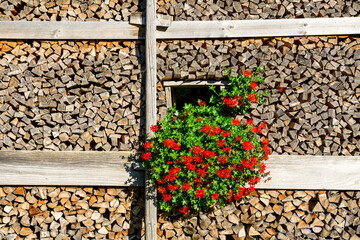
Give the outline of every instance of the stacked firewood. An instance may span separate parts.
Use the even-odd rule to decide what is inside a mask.
[[[144,232],[143,222],[144,212],[144,201],[141,189],[136,187],[128,188],[56,187],[0,187],[0,239],[14,240],[15,239],[42,239],[46,240],[55,239],[59,240],[64,239],[72,239],[76,240],[87,239],[140,239]]]
[[[113,42],[89,41],[76,42],[72,41],[26,41],[2,41],[0,45],[0,149],[17,150],[58,150],[62,151],[95,150],[135,150],[139,148],[139,140],[143,130],[141,118],[143,114],[142,110],[144,97],[142,93],[143,83],[143,65],[141,55],[144,51],[141,44],[131,41]]]
[[[133,0],[84,0],[2,0],[0,3],[0,21],[22,20],[31,21],[128,21],[131,13],[140,12],[144,11],[145,7],[145,1]]]
[[[269,126],[268,137],[274,154],[343,155],[360,155],[360,87],[359,73],[360,60],[360,38],[354,37],[324,37],[298,37],[215,40],[184,40],[158,41],[158,77],[160,81],[173,80],[215,80],[226,79],[224,69],[229,68],[233,76],[240,74],[244,69],[253,70],[257,66],[268,66],[263,75],[265,81],[261,89],[269,92],[269,96],[264,96],[264,105],[254,105],[251,114],[255,122],[265,121]]]
[[[334,17],[346,17],[359,16],[360,12],[360,5],[357,0],[338,1],[334,0],[308,0],[286,1],[264,0],[266,1],[252,0],[243,0],[239,1],[227,0],[192,0],[183,1],[157,0],[158,8],[156,12],[172,16],[174,20],[180,21],[183,20],[230,20],[253,19],[273,19],[296,18]]]
[[[177,219],[166,217],[159,219],[159,224],[158,234],[161,239],[179,239],[183,240],[200,239],[214,240],[219,239],[224,240],[228,239],[241,240],[269,239],[273,240],[286,239],[359,239],[360,231],[359,205],[360,197],[360,192],[348,191],[344,192],[336,191],[287,191],[283,190],[275,191],[267,191],[259,190],[255,196],[250,199],[247,203],[243,202],[229,205],[222,209],[217,208],[214,212],[205,214],[201,213]]]

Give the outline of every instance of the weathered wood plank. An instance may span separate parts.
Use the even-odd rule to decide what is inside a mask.
[[[100,152],[80,151],[76,152],[37,151],[0,151],[0,167],[1,171],[0,178],[0,185],[23,185],[34,186],[39,185],[78,186],[144,186],[144,175],[143,171],[135,171],[133,167],[137,167],[140,163],[134,161],[139,158],[137,153],[129,152]]]
[[[146,117],[146,133],[148,137],[152,137],[153,133],[150,129],[151,125],[156,125],[157,121],[157,109],[156,102],[157,92],[156,85],[157,81],[156,62],[156,0],[146,0],[146,38],[145,42],[146,52],[146,84],[145,88],[146,100],[146,107],[145,111]],[[146,195],[145,204],[145,240],[152,240],[157,238],[157,218],[156,195],[156,188],[152,183],[148,171],[145,174],[145,197]]]
[[[290,36],[331,35],[345,35],[360,34],[360,17],[353,17],[349,18],[284,19],[268,20],[240,20],[218,21],[173,21],[170,26],[168,19],[162,23],[169,27],[156,30],[156,38],[161,39],[191,39],[253,37]],[[140,26],[136,26],[126,22],[47,22],[43,21],[39,22],[13,21],[2,21],[0,25],[0,39],[50,39],[48,40],[74,39],[144,39],[144,28]],[[159,25],[161,21],[158,19]]]
[[[144,13],[135,13],[130,16],[130,24],[146,26],[146,18]],[[168,27],[171,25],[172,21],[171,17],[166,15],[156,14],[156,26],[159,27]]]
[[[21,21],[2,21],[0,25],[0,39],[35,39],[58,40],[87,39],[85,40],[104,39],[143,39],[144,37],[143,28],[129,24],[128,22],[54,22],[49,22],[43,21],[39,22]]]
[[[271,182],[258,184],[256,188],[269,189],[290,189],[339,190],[360,190],[360,156],[314,156],[304,155],[306,156],[294,155],[288,156],[272,155],[267,162],[267,168],[270,172],[272,178]]]
[[[185,81],[179,80],[177,81],[163,81],[164,88],[165,87],[179,87],[184,86],[189,87],[206,86],[210,86],[214,85],[218,86],[222,86],[226,85],[230,83],[229,81],[222,81],[208,80],[190,81]]]
[[[360,17],[352,17],[350,18],[328,18],[288,19],[266,20],[241,20],[219,21],[175,21],[164,31],[157,31],[157,39],[195,39],[200,38],[204,39],[209,38],[225,38],[248,37],[260,37],[283,36],[298,36],[321,35],[343,35],[360,34]]]

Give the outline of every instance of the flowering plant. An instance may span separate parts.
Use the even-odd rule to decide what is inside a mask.
[[[245,71],[239,77],[231,77],[227,71],[230,82],[220,93],[216,93],[214,86],[209,88],[214,91],[209,103],[199,100],[197,105],[186,104],[182,110],[178,110],[174,107],[170,108],[168,114],[159,125],[152,126],[151,130],[155,132],[155,136],[148,142],[144,144],[145,151],[142,155],[146,169],[150,172],[152,180],[157,188],[160,208],[168,212],[174,209],[184,214],[189,210],[205,210],[215,204],[222,206],[231,201],[239,201],[254,192],[254,185],[262,179],[269,180],[263,161],[267,159],[270,152],[268,145],[268,140],[260,135],[266,127],[266,123],[261,123],[255,126],[251,119],[242,122],[237,116],[238,113],[246,113],[252,103],[262,101],[260,94],[256,92],[257,85],[264,80],[257,75],[262,69],[258,68],[256,72]]]

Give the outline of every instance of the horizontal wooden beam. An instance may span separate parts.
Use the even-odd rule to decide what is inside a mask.
[[[30,186],[43,185],[72,186],[144,186],[144,173],[142,168],[138,168],[141,163],[135,161],[138,157],[137,153],[127,152],[95,152],[85,151],[71,152],[37,151],[0,151],[0,185],[26,185]]]
[[[272,180],[267,183],[263,183],[256,185],[256,188],[271,189],[303,189],[326,190],[360,190],[360,156],[311,156],[307,155],[303,156],[297,155],[272,155],[267,162],[267,166],[271,176]]]
[[[138,154],[131,152],[54,152],[32,151],[0,151],[0,185],[26,185],[30,186],[45,185],[68,186],[144,186],[144,169],[138,161]],[[271,182],[258,184],[256,188],[263,189],[299,189],[330,190],[360,190],[360,156],[320,156],[278,155],[271,155],[266,164],[272,178]]]
[[[126,39],[131,40],[140,39],[144,39],[144,29],[130,24],[127,22],[81,22],[45,21],[1,21],[0,26],[0,39],[27,39],[50,40],[76,40],[80,39],[89,40],[107,40]]]
[[[219,38],[257,37],[296,36],[325,35],[343,35],[360,34],[360,17],[349,17],[347,18],[316,18],[294,19],[259,20],[241,20],[219,21],[178,21],[174,22],[165,30],[163,31],[157,30],[157,39],[196,39]]]
[[[221,38],[261,37],[327,35],[345,35],[360,34],[360,17],[348,17],[344,18],[316,18],[294,19],[256,20],[239,20],[217,21],[172,21],[168,28],[157,29],[156,37],[159,39],[198,39]],[[127,22],[71,22],[21,21],[1,21],[0,28],[0,39],[18,39],[75,40],[79,39],[92,40],[102,39],[105,40],[119,40],[126,39],[131,40],[140,39],[144,39],[144,27],[133,25]]]
[[[164,88],[165,87],[189,87],[208,86],[214,86],[212,85],[218,86],[222,86],[226,85],[230,83],[229,81],[219,80],[221,81],[211,80],[206,80],[190,81],[186,81],[180,80],[178,81],[163,81]]]

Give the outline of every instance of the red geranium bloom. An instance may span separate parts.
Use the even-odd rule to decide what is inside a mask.
[[[284,90],[284,88],[282,86],[280,89],[280,92],[283,92]]]
[[[213,126],[212,129],[212,133],[211,131],[210,136],[216,136],[216,135],[221,133],[221,129],[222,128],[218,127]]]
[[[151,128],[150,126],[151,131],[155,132],[159,130],[159,126],[157,125],[151,125]]]
[[[232,124],[237,126],[240,125],[240,120],[238,119],[232,119]]]
[[[187,167],[189,170],[194,171],[196,168],[196,164],[188,164]]]
[[[201,132],[204,132],[209,133],[211,130],[211,126],[206,124],[206,125],[202,127]]]
[[[200,122],[203,120],[200,118],[198,118],[197,121]]]
[[[214,199],[218,199],[219,198],[219,194],[215,193],[217,194],[213,194],[210,196]]]
[[[166,188],[159,186],[158,188],[158,192],[161,193],[165,193],[166,192]]]
[[[268,138],[264,139],[262,143],[264,144],[262,145],[268,145],[269,144],[269,140],[267,139]]]
[[[191,188],[190,182],[186,183],[183,183],[182,185],[182,189],[186,191],[190,190]]]
[[[179,212],[185,214],[188,210],[189,208],[187,206],[182,209],[179,209]]]
[[[253,146],[249,141],[247,141],[243,143],[243,148],[248,151],[250,150],[254,150],[255,148],[254,144]]]
[[[257,83],[253,82],[251,82],[250,85],[251,88],[255,90],[257,87]]]
[[[260,173],[263,174],[265,172],[266,166],[265,164],[261,162]]]
[[[253,120],[251,119],[247,119],[249,120],[246,120],[245,124],[248,125],[252,125],[253,124]]]
[[[205,106],[206,105],[205,101],[200,101],[199,104],[201,106]]]
[[[237,98],[228,98],[224,97],[223,100],[223,104],[232,108],[236,107],[238,105],[239,101],[239,99]]]
[[[239,136],[234,139],[237,141],[241,141],[242,138]]]
[[[219,140],[218,139],[217,144],[219,147],[223,147],[226,143],[225,144],[225,140]]]
[[[162,197],[164,201],[170,201],[172,199],[172,195],[170,194],[163,194]]]
[[[152,142],[148,142],[144,144],[144,149],[148,149],[152,148]]]
[[[201,199],[205,197],[205,190],[203,189],[198,189],[196,192],[196,197]]]
[[[243,70],[243,75],[248,76],[246,77],[251,77],[252,72],[248,70]]]
[[[227,161],[227,157],[225,156],[219,156],[217,157],[219,161],[223,164],[225,164]]]
[[[142,156],[141,156],[144,160],[148,161],[151,157],[151,152],[147,152],[149,153],[142,153]]]
[[[257,102],[257,96],[254,94],[252,94],[250,93],[247,98],[249,99],[251,103],[253,103]]]
[[[229,136],[229,131],[222,130],[221,132],[221,136],[222,134],[224,138],[225,136],[225,138]]]

